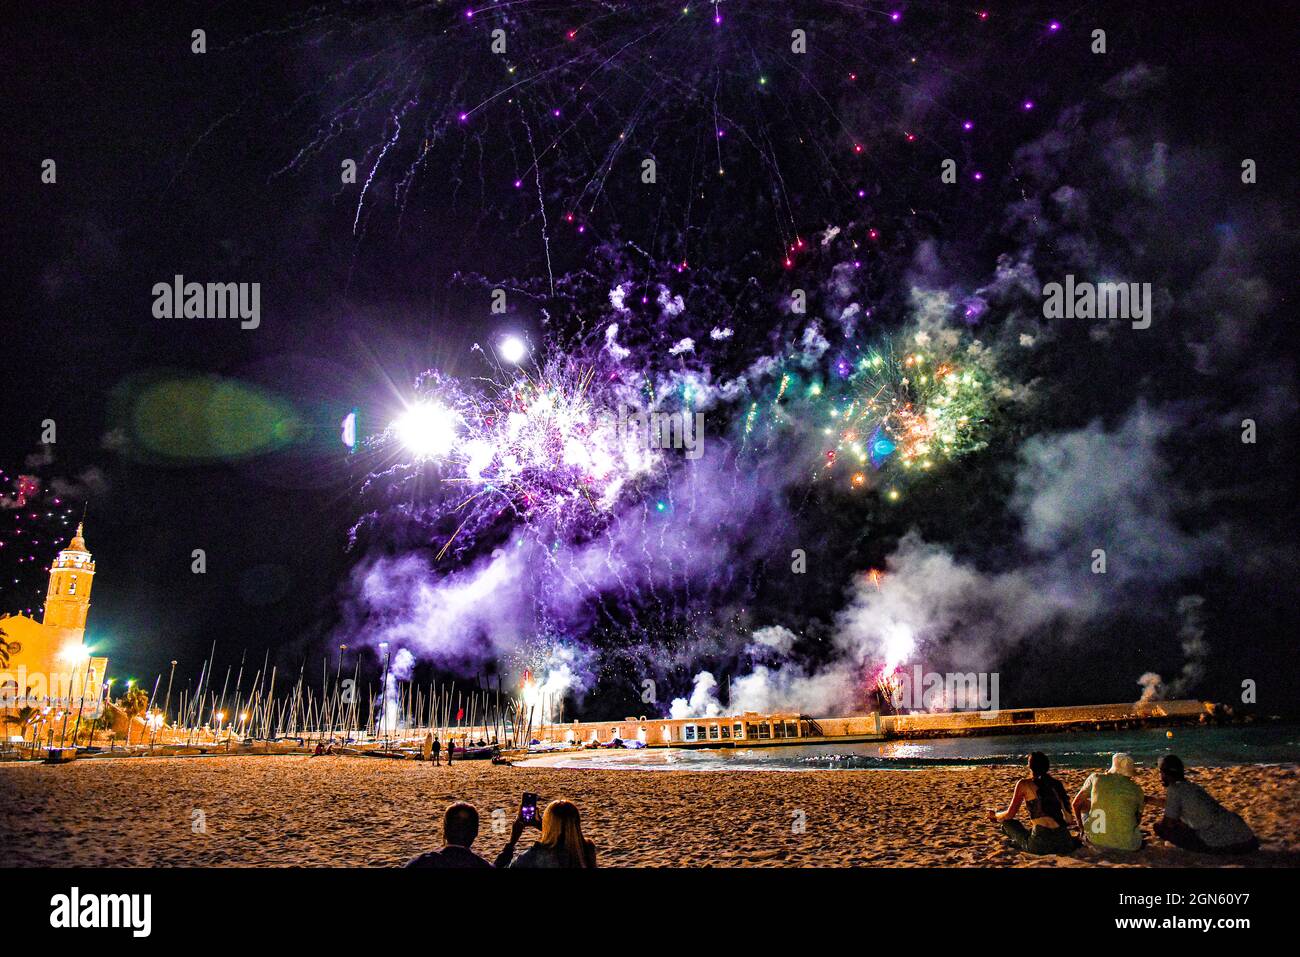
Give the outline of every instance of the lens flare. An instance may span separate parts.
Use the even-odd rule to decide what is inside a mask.
[[[409,407],[393,424],[393,429],[403,446],[418,459],[442,456],[451,450],[457,439],[456,416],[445,408],[432,402],[420,402]]]
[[[501,357],[504,361],[513,365],[518,365],[525,359],[528,353],[528,348],[523,339],[517,336],[507,336],[501,342],[498,348]]]

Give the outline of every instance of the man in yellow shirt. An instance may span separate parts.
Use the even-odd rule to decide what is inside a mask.
[[[1133,852],[1140,849],[1143,841],[1139,822],[1145,797],[1141,788],[1133,779],[1136,767],[1131,756],[1121,752],[1113,755],[1111,767],[1108,772],[1091,774],[1085,781],[1072,803],[1073,812],[1082,837],[1087,843],[1102,849]]]

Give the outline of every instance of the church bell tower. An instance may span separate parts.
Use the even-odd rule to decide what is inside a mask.
[[[68,547],[60,551],[51,568],[49,583],[42,620],[45,625],[82,631],[86,624],[95,565],[83,539],[83,525],[79,523],[75,534]]]

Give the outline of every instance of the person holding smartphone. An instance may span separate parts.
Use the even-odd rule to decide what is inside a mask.
[[[513,868],[596,868],[596,849],[594,844],[583,836],[578,809],[569,800],[556,800],[547,805],[540,824],[541,835],[536,843],[511,864]],[[513,853],[514,843],[525,827],[524,806],[513,830],[511,844],[506,847]],[[532,808],[532,826],[537,827],[535,801]]]
[[[524,792],[522,797],[519,811],[513,823],[509,840],[497,859],[495,867],[510,867],[519,840],[522,836],[525,829],[529,827],[540,828],[540,815],[538,809],[539,795],[532,792]]]

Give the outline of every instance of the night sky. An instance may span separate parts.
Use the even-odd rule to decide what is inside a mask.
[[[219,667],[269,652],[283,670],[386,640],[415,653],[421,678],[565,671],[570,705],[595,716],[639,711],[642,679],[658,681],[662,712],[707,669],[744,702],[837,711],[855,707],[905,629],[904,664],[1001,672],[1004,705],[1135,700],[1143,673],[1162,674],[1167,692],[1235,702],[1250,678],[1266,711],[1290,709],[1297,693],[1294,304],[1296,119],[1287,91],[1297,35],[1285,4],[965,4],[824,2],[531,2],[506,4],[68,4],[10,13],[4,22],[6,295],[0,609],[17,612],[41,600],[44,573],[15,563],[11,501],[26,474],[76,515],[98,564],[88,638],[121,678],[195,674],[215,640]],[[647,470],[610,477],[528,468],[465,507],[466,450],[521,401],[516,370],[496,355],[503,334],[527,340],[529,380],[596,404],[705,413],[704,455],[664,454]],[[872,356],[901,361],[914,350],[973,373],[972,417],[949,447],[904,465],[902,446],[855,467],[829,456],[828,417],[874,387]],[[1043,288],[1066,278],[1152,284],[1153,325],[1043,316]],[[152,287],[179,274],[192,281],[261,283],[261,326],[243,331],[235,318],[154,318]],[[417,394],[461,413],[456,451],[446,461],[413,459],[385,428]],[[357,408],[364,440],[352,453],[340,442],[339,420]],[[920,403],[917,374],[901,371],[887,385]],[[1092,574],[1093,548],[1107,549],[1108,573]],[[506,289],[507,313],[491,313],[491,289]],[[56,444],[41,448],[44,419],[56,421]],[[357,183],[340,182],[340,163],[356,160]],[[206,30],[207,53],[190,52],[193,29]],[[41,183],[43,159],[57,161],[57,183]],[[792,550],[806,552],[808,573],[791,573]],[[206,551],[207,573],[191,573],[192,550]]]

